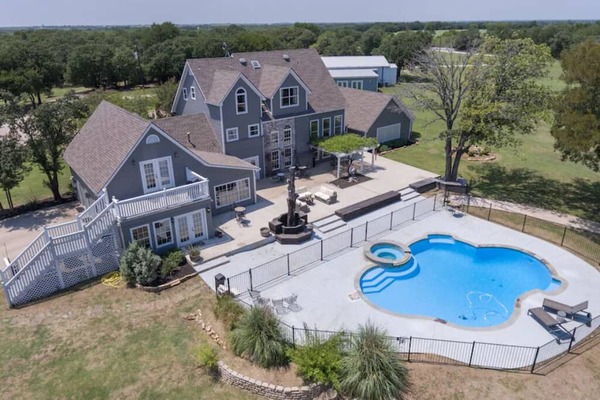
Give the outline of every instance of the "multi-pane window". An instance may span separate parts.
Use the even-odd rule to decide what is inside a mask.
[[[284,145],[290,145],[292,142],[292,130],[291,126],[287,125],[284,127],[283,134],[283,139]]]
[[[188,93],[187,88],[183,88],[182,92],[183,94],[183,98],[186,102],[188,99]]]
[[[292,160],[293,162],[292,155],[292,148],[290,147],[283,149],[284,167],[288,167],[292,165]]]
[[[162,187],[166,187],[170,185],[171,184],[170,169],[170,160],[166,159],[162,159],[158,161],[160,178],[161,185]]]
[[[190,88],[190,97],[193,101],[194,100],[196,99],[196,95],[195,88],[196,87],[192,86]]]
[[[237,114],[243,114],[247,113],[247,100],[246,93],[245,89],[241,88],[238,88],[236,92],[236,106]]]
[[[156,178],[154,171],[153,165],[152,163],[148,163],[143,165],[144,176],[146,189],[149,190],[155,189],[157,185]]]
[[[280,100],[281,104],[280,105],[282,108],[287,107],[297,106],[299,104],[298,87],[288,87],[280,89]]]
[[[340,134],[343,132],[342,119],[342,115],[336,115],[334,118],[334,134]]]
[[[348,87],[348,81],[338,81],[337,84],[338,86],[343,87]]]
[[[204,236],[203,227],[203,222],[202,213],[197,212],[197,213],[192,214],[193,228],[193,234],[195,239],[200,238]]]
[[[331,119],[329,118],[324,118],[322,121],[322,136],[325,137],[326,137],[330,136],[331,132]]]
[[[216,186],[215,189],[216,207],[221,207],[233,204],[242,201],[250,199],[250,187],[249,178],[244,179]]]
[[[260,136],[259,125],[257,124],[253,124],[255,125],[249,125],[248,128],[248,137],[256,137]]]
[[[279,132],[277,131],[271,131],[269,135],[269,139],[270,147],[274,148],[279,146]]]
[[[363,81],[361,80],[353,80],[355,81],[351,81],[351,87],[355,89],[363,89]]]
[[[317,120],[311,120],[310,123],[310,137],[318,137],[319,133],[319,121]]]
[[[144,187],[144,193],[148,193],[174,186],[174,179],[171,161],[171,157],[165,157],[163,158],[140,162],[141,173],[142,175],[142,180]]]
[[[271,152],[271,169],[275,171],[280,169],[279,151],[277,150]]]
[[[226,129],[226,141],[228,142],[237,141],[239,138],[238,129],[237,127],[235,128],[230,128]]]
[[[171,222],[169,218],[163,220],[157,221],[153,223],[154,229],[154,233],[156,245],[158,247],[169,244],[173,243],[173,238],[171,226]]]
[[[132,228],[131,229],[131,233],[132,241],[137,242],[140,246],[147,247],[151,247],[149,227],[148,225],[144,225]]]

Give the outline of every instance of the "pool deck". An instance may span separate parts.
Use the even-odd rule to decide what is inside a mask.
[[[597,316],[600,312],[600,273],[590,265],[566,250],[537,238],[467,215],[458,217],[444,210],[377,237],[372,240],[387,239],[405,243],[409,243],[430,233],[447,233],[461,239],[481,244],[496,244],[514,246],[536,254],[547,261],[557,272],[560,279],[567,282],[566,288],[557,293],[533,292],[522,300],[520,309],[516,307],[511,323],[489,328],[466,328],[435,322],[429,318],[404,317],[391,314],[373,307],[361,297],[351,302],[349,295],[357,292],[357,277],[371,264],[364,258],[362,247],[350,249],[333,256],[330,260],[297,275],[281,281],[263,290],[262,296],[273,299],[282,298],[294,293],[298,294],[297,302],[304,310],[285,315],[280,318],[288,324],[299,327],[304,323],[322,330],[355,330],[358,324],[364,324],[367,320],[386,328],[390,336],[417,337],[468,342],[472,341],[535,347],[543,345],[556,338],[527,314],[527,309],[541,306],[544,296],[568,304],[575,304],[588,299],[592,316]],[[563,325],[568,331],[581,323],[569,322]]]

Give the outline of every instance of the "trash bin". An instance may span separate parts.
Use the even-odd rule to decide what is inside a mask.
[[[215,290],[217,294],[220,294],[221,290],[220,292],[219,288],[222,284],[224,288],[225,286],[226,288],[225,281],[226,283],[226,278],[223,274],[219,273],[220,274],[215,275]]]

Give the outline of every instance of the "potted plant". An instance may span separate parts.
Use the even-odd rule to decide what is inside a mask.
[[[201,261],[201,251],[200,247],[193,245],[188,247],[188,255],[192,263],[196,263]]]

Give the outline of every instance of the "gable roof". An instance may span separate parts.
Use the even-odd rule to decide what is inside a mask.
[[[85,183],[90,189],[97,193],[105,186],[113,174],[138,141],[148,126],[148,122],[136,114],[127,111],[106,101],[102,101],[64,152],[64,158],[67,163]]]
[[[203,113],[173,117],[155,120],[151,123],[177,141],[178,143],[192,151],[197,151],[214,152],[218,153],[222,152],[222,147],[207,116]]]
[[[245,53],[237,53],[230,57],[194,59],[187,60],[192,72],[196,78],[204,93],[211,93],[215,84],[214,80],[216,71],[227,71],[231,73],[219,73],[217,84],[219,88],[215,93],[220,93],[226,77],[232,77],[231,71],[240,73],[262,92],[265,97],[270,97],[273,92],[269,93],[279,78],[284,79],[284,68],[293,70],[311,92],[309,103],[315,112],[321,112],[339,110],[344,108],[344,100],[319,55],[315,49],[298,49]],[[252,59],[258,61],[262,67],[254,68],[251,64]],[[243,64],[239,62],[242,58],[247,61]],[[213,99],[212,94],[208,94],[208,98]],[[288,60],[284,59],[284,55],[288,55]]]
[[[348,88],[339,88],[345,100],[346,104],[345,121],[349,128],[363,132],[367,132],[390,103],[406,114],[409,119],[414,120],[414,115],[400,100],[393,96],[377,92]]]

